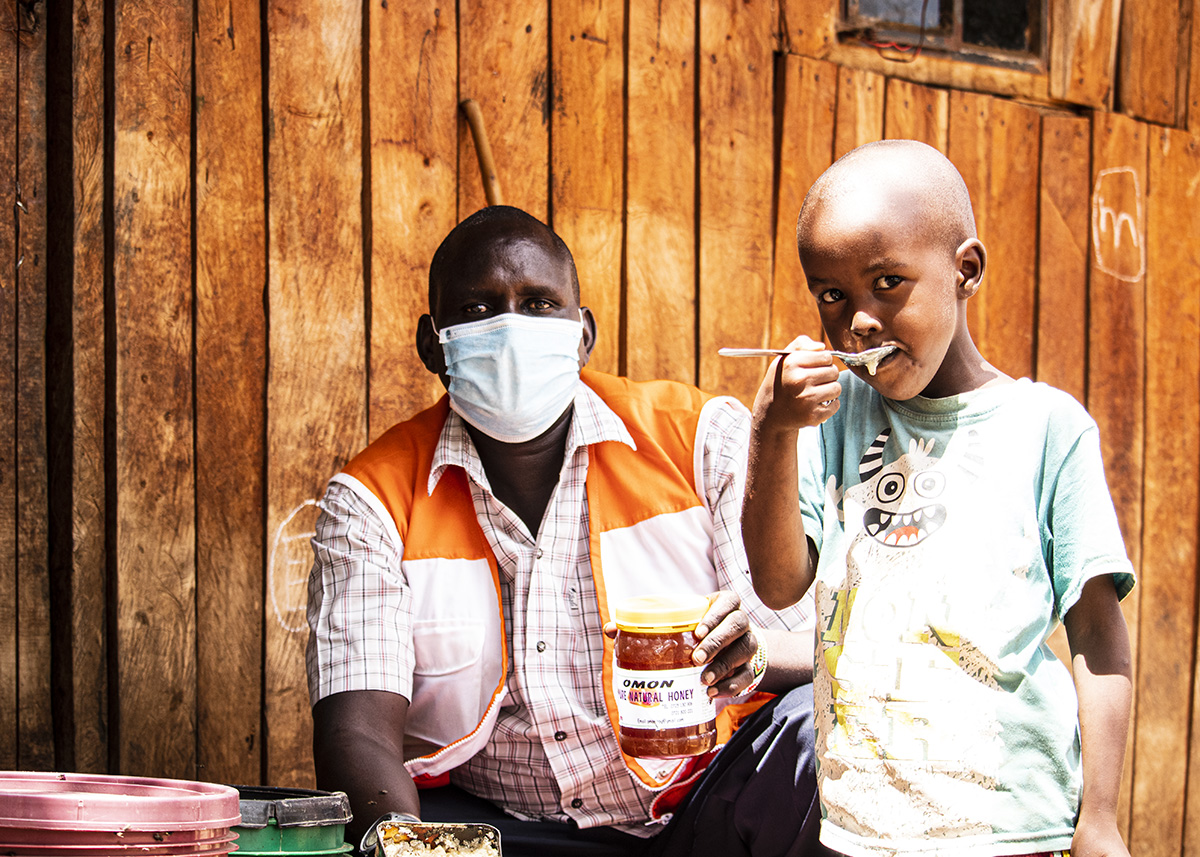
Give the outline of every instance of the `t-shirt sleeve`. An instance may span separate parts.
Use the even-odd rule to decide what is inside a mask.
[[[1135,585],[1134,572],[1126,552],[1115,510],[1105,478],[1097,428],[1093,424],[1080,432],[1075,442],[1064,456],[1055,476],[1047,517],[1048,543],[1047,558],[1051,571],[1056,601],[1056,611],[1060,620],[1077,601],[1086,581],[1103,574],[1112,574],[1118,598],[1124,598]]]
[[[320,512],[312,542],[315,561],[309,576],[307,617],[310,629],[306,661],[311,704],[340,691],[379,690],[398,693],[411,699],[414,656],[412,637],[412,595],[399,564],[404,550],[369,504],[347,486],[333,481],[318,505]]]
[[[817,426],[803,429],[799,432],[797,443],[798,499],[805,534],[815,545],[819,554],[823,541],[824,517],[826,486],[823,442],[821,428]]]

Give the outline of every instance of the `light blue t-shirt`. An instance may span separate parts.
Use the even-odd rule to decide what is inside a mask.
[[[944,399],[886,400],[854,375],[843,371],[841,409],[821,427],[803,432],[799,441],[800,499],[805,529],[821,553],[815,583],[817,622],[815,685],[823,843],[851,857],[902,854],[978,857],[1068,849],[1082,792],[1076,694],[1069,673],[1045,643],[1092,576],[1112,574],[1120,598],[1132,590],[1134,580],[1103,473],[1096,424],[1072,397],[1045,385],[1022,380]]]

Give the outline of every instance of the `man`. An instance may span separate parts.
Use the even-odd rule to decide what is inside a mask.
[[[596,339],[596,320],[580,302],[575,266],[566,245],[548,227],[518,209],[491,206],[466,219],[441,243],[429,270],[430,313],[418,322],[417,350],[449,392],[437,405],[394,427],[334,477],[321,504],[310,587],[308,664],[318,785],[348,792],[355,817],[348,834],[355,838],[387,811],[431,821],[484,821],[500,827],[505,854],[774,855],[811,853],[819,821],[814,785],[811,708],[812,606],[773,613],[754,597],[738,529],[749,415],[739,403],[670,382],[631,383],[583,369]],[[619,751],[601,674],[612,651],[605,630],[614,604],[627,595],[717,592],[698,632],[697,662],[708,665],[702,679],[723,704],[722,727],[748,719],[701,774],[710,757],[656,762],[625,757]],[[785,694],[748,716],[754,689]]]

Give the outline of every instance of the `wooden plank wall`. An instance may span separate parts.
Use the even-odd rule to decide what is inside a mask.
[[[30,16],[39,5],[0,0],[0,204],[11,215],[0,228],[0,400],[0,485],[0,767],[107,771],[279,785],[311,783],[303,605],[316,498],[337,466],[393,422],[432,401],[440,387],[413,355],[415,316],[425,308],[427,260],[452,224],[484,203],[473,145],[457,104],[474,97],[485,115],[504,199],[554,223],[576,253],[584,297],[602,325],[594,365],[638,377],[675,377],[750,400],[762,365],[716,358],[718,345],[778,345],[821,330],[794,253],[794,220],[808,186],[840,153],[881,137],[920,139],[947,153],[968,181],[990,269],[969,321],[987,356],[1007,371],[1050,381],[1085,402],[1101,426],[1108,477],[1142,586],[1124,603],[1136,650],[1136,707],[1121,807],[1123,830],[1137,854],[1200,854],[1200,685],[1196,675],[1198,485],[1200,474],[1200,150],[1191,63],[1128,115],[1029,103],[821,60],[829,41],[792,3],[781,20],[768,0],[665,0],[658,4],[529,0],[456,4],[336,0],[63,3],[71,17]],[[1110,0],[1071,0],[1086,22],[1062,51],[1077,69],[1112,69],[1117,8]],[[1125,3],[1123,75],[1151,67],[1144,12]],[[1133,104],[1083,72],[1052,84],[1062,97]],[[1190,28],[1174,52],[1192,56]],[[1108,65],[1081,51],[1091,38]]]

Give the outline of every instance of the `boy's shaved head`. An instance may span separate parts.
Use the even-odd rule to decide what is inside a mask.
[[[883,140],[858,147],[839,159],[823,173],[808,191],[798,219],[797,242],[802,251],[810,227],[821,208],[830,203],[845,202],[853,205],[862,199],[904,205],[923,220],[931,235],[952,253],[967,239],[976,237],[976,228],[969,193],[962,177],[950,161],[936,149],[914,140]]]

